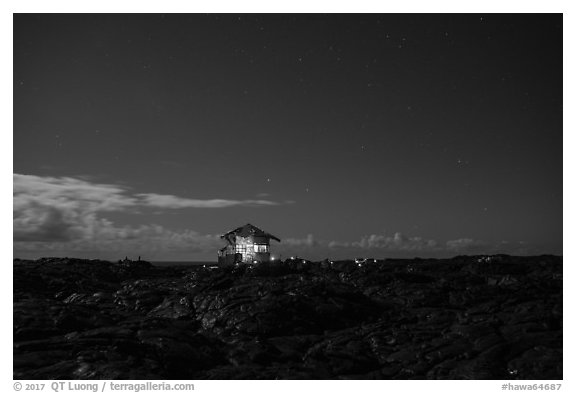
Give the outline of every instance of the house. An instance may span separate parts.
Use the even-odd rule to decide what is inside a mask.
[[[228,244],[218,251],[218,262],[219,266],[232,265],[236,263],[246,263],[250,264],[260,262],[266,262],[270,261],[270,238],[280,242],[280,239],[250,224],[247,224],[222,235],[221,238],[226,240]]]

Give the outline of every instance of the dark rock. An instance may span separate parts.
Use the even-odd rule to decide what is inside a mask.
[[[190,300],[187,296],[179,297],[165,298],[163,302],[148,313],[149,316],[157,317],[170,318],[185,318],[190,317],[191,319],[195,315],[193,307]]]
[[[526,351],[520,356],[513,359],[508,362],[508,374],[510,379],[531,379],[536,376],[540,379],[555,379],[562,371],[562,348],[550,348],[542,346],[537,346]]]
[[[282,289],[278,288],[278,282],[268,279],[252,280],[225,291],[197,295],[194,299],[194,306],[204,329],[230,334],[235,332],[249,335],[278,336],[290,334],[316,334],[328,329],[350,326],[377,311],[376,306],[362,294],[347,286],[336,283],[328,283],[305,279],[305,276],[286,276],[280,282]]]
[[[319,263],[297,259],[275,263],[212,269],[204,267],[158,267],[142,261],[123,261],[116,263],[65,258],[47,258],[36,261],[14,260],[13,349],[14,379],[562,379],[563,333],[562,258],[548,257],[485,256],[430,259],[368,261],[323,261]]]

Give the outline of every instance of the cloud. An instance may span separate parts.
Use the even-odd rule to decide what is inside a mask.
[[[86,208],[104,211],[111,211],[120,210],[137,204],[137,200],[126,194],[127,189],[121,186],[115,185],[90,183],[89,181],[67,177],[62,178],[14,174],[13,179],[14,205],[16,209],[33,202],[42,205],[46,204],[58,208]]]
[[[393,236],[377,235],[372,235],[362,238],[359,245],[363,248],[378,248],[400,250],[408,251],[437,249],[437,242],[433,240],[427,240],[420,237],[408,237],[397,231]]]
[[[22,211],[14,211],[14,228],[13,239],[16,242],[29,241],[65,241],[72,238],[71,227],[66,221],[63,212],[56,208],[41,206],[34,206],[32,203],[28,208],[25,215]]]
[[[178,233],[156,226],[142,226],[137,228],[117,226],[109,220],[101,217],[101,213],[120,211],[136,211],[143,208],[172,209],[197,208],[223,208],[237,206],[273,206],[279,203],[267,200],[189,199],[172,195],[150,194],[131,194],[129,188],[121,185],[93,183],[86,179],[79,179],[68,177],[45,177],[29,175],[13,174],[13,238],[14,242],[59,242],[82,241],[109,241],[117,239],[131,239],[151,237],[164,241],[168,245],[177,243],[181,240],[202,242],[206,239],[194,232],[186,231]]]
[[[126,255],[143,255],[151,259],[165,259],[167,255],[180,257],[189,260],[196,253],[214,254],[216,250],[222,246],[222,241],[218,235],[204,235],[191,230],[175,231],[156,225],[144,225],[137,227],[122,226],[118,227],[107,221],[103,226],[96,226],[92,228],[97,230],[97,234],[93,237],[76,238],[66,242],[58,241],[44,241],[40,242],[30,241],[15,243],[14,247],[15,251],[24,254],[31,254],[43,256],[52,255],[85,255],[91,258],[98,256],[112,259],[122,257]]]
[[[214,209],[238,206],[270,206],[293,203],[289,201],[276,202],[264,199],[235,200],[231,199],[192,199],[171,195],[151,193],[134,193],[125,185],[97,183],[91,178],[48,177],[14,174],[13,225],[14,250],[20,254],[53,255],[85,254],[90,257],[97,255],[108,255],[113,258],[120,254],[132,255],[136,252],[150,258],[155,255],[162,259],[166,255],[181,255],[185,259],[196,253],[211,255],[223,244],[218,235],[203,234],[190,230],[175,230],[152,224],[136,226],[120,225],[104,217],[102,213],[119,212],[140,212],[144,210],[164,211],[168,209]],[[279,251],[287,253],[308,253],[322,259],[329,255],[340,256],[360,255],[389,256],[443,256],[459,254],[487,254],[500,253],[523,254],[534,253],[532,246],[522,242],[491,243],[469,238],[461,238],[442,242],[415,236],[409,236],[397,232],[393,234],[371,234],[354,241],[330,241],[318,239],[311,233],[302,238],[286,238],[277,246]]]
[[[340,242],[332,241],[327,244],[331,248],[345,247],[344,248],[377,249],[400,251],[429,251],[438,249],[438,243],[434,240],[429,240],[418,237],[408,237],[397,231],[393,236],[374,234],[362,237],[359,241],[351,242]]]
[[[373,252],[382,251],[393,253],[404,254],[415,256],[422,255],[434,255],[438,256],[443,255],[466,254],[483,254],[506,253],[522,255],[528,253],[529,247],[523,242],[509,242],[491,243],[475,239],[467,238],[462,238],[441,242],[430,239],[425,239],[421,237],[410,237],[398,232],[391,236],[380,234],[375,234],[364,236],[359,241],[345,242],[331,241],[327,243],[328,248],[336,250],[375,251]]]
[[[308,234],[305,238],[289,238],[285,239],[282,241],[283,245],[289,246],[304,247],[315,247],[321,244],[320,243],[320,242],[314,239],[314,237],[312,234]]]
[[[123,210],[135,205],[136,201],[132,198],[124,194],[123,187],[104,184],[93,184],[83,180],[68,178],[41,177],[15,174],[13,180],[14,193],[13,206],[13,236],[15,242],[29,241],[34,242],[43,242],[66,241],[86,237],[110,225],[106,220],[97,218],[97,212]]]
[[[462,238],[460,239],[450,240],[446,242],[446,248],[449,250],[461,252],[468,251],[477,250],[487,246],[484,242],[468,238]]]
[[[268,206],[279,205],[275,202],[266,200],[235,200],[219,199],[203,200],[183,198],[171,195],[165,195],[149,193],[150,194],[135,194],[139,198],[139,202],[144,206],[173,209],[188,208],[223,208],[237,206]]]

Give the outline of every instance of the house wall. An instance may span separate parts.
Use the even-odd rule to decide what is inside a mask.
[[[244,237],[236,236],[236,245],[245,247],[245,253],[242,249],[243,258],[242,262],[247,263],[251,263],[254,261],[261,262],[265,262],[270,260],[270,252],[255,252],[254,248],[254,244],[264,244],[269,246],[269,238],[265,237]]]
[[[237,261],[239,261],[241,256],[238,254],[225,254],[227,255],[219,256],[218,261],[218,265],[221,266],[230,266],[234,265]]]
[[[270,253],[268,252],[266,253],[255,253],[254,256],[254,260],[260,262],[269,262],[270,260]]]

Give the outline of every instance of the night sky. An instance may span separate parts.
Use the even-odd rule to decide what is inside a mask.
[[[218,235],[250,222],[283,240],[271,246],[282,257],[297,255],[313,259],[360,257],[437,257],[464,254],[562,254],[562,16],[558,14],[503,15],[487,14],[397,14],[203,15],[199,14],[81,15],[42,15],[16,14],[14,18],[14,257],[70,256],[111,259],[142,257],[151,260],[216,260],[216,250],[225,244]]]

